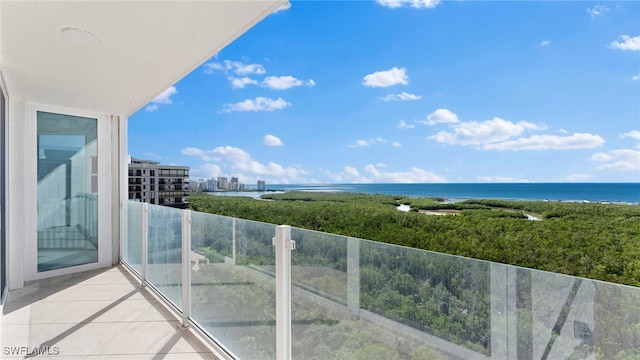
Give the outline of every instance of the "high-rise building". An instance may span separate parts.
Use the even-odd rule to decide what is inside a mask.
[[[232,177],[229,186],[228,190],[232,191],[236,191],[240,190],[239,185],[239,181],[237,177]]]
[[[204,181],[202,190],[207,191],[217,191],[218,189],[218,182],[217,180],[212,178]]]
[[[258,180],[257,183],[257,191],[266,191],[266,186],[265,181],[261,180]]]
[[[228,181],[227,177],[219,177],[217,178],[218,184],[218,189],[225,190],[229,190],[228,185]]]
[[[185,209],[189,207],[188,201],[189,189],[189,167],[183,166],[178,166],[162,165],[158,162],[149,160],[143,160],[132,158],[129,164],[129,199],[139,201]]]

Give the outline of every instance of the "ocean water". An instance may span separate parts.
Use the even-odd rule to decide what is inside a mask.
[[[410,196],[411,197],[442,197],[453,201],[468,199],[538,200],[563,201],[618,202],[640,204],[640,183],[474,183],[420,184],[377,184],[319,184],[299,185],[281,184],[267,185],[267,189],[271,191],[311,191],[368,193]]]

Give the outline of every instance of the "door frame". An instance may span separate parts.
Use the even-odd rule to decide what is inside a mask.
[[[3,100],[2,114],[0,114],[3,120],[0,126],[2,129],[0,132],[1,139],[0,160],[0,177],[3,177],[0,181],[0,196],[2,199],[0,205],[0,240],[2,248],[0,252],[0,272],[2,272],[3,286],[0,286],[0,308],[4,303],[9,285],[9,275],[8,252],[9,250],[7,224],[7,194],[8,174],[7,170],[8,162],[8,116],[9,118],[8,107],[9,101],[3,79],[0,73],[0,94]]]
[[[25,215],[24,272],[26,281],[79,272],[94,269],[111,266],[112,262],[112,208],[117,204],[112,204],[113,200],[111,183],[119,179],[113,177],[112,170],[113,156],[113,150],[112,137],[113,127],[110,115],[88,111],[33,103],[25,103],[25,143],[24,147],[25,175]],[[38,260],[37,237],[37,161],[38,157],[37,140],[37,111],[97,119],[98,159],[98,262],[42,272],[37,271]]]

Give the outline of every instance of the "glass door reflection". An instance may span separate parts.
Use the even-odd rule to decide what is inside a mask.
[[[43,112],[37,112],[38,164],[37,207],[38,255],[38,272],[41,272],[98,262],[98,200],[97,187],[98,181],[97,164],[97,119]]]

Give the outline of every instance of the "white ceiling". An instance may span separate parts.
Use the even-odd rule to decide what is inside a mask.
[[[287,0],[133,1],[14,1],[0,0],[0,69],[10,96],[21,96],[26,101],[120,115],[129,116],[208,59],[269,14],[287,2]],[[62,36],[64,28],[76,28],[97,35],[100,45],[79,45]]]

